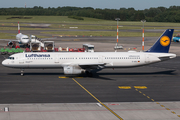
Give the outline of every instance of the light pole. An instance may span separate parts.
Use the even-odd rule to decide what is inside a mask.
[[[144,51],[144,23],[147,21],[144,19],[140,21],[143,23],[142,37],[142,51]]]
[[[121,19],[119,18],[114,19],[117,20],[117,44],[118,42],[118,21]]]

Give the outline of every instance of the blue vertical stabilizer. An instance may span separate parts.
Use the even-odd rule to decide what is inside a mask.
[[[172,37],[174,30],[175,29],[167,29],[156,42],[148,51],[145,52],[153,52],[164,53],[168,53],[169,51],[170,46],[172,38]]]

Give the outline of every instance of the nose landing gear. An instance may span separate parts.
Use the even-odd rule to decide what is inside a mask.
[[[24,74],[24,69],[21,69],[21,76],[25,75]]]

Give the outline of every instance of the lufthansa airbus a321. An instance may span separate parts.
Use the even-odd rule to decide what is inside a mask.
[[[7,59],[5,59],[2,63],[2,65],[8,67],[21,69],[21,75],[23,75],[23,70],[26,69],[48,69],[63,68],[64,72],[64,74],[69,75],[74,75],[83,73],[87,73],[89,75],[93,75],[90,73],[94,70],[95,71],[99,71],[106,68],[117,68],[134,67],[147,65],[153,63],[161,62],[162,61],[171,59],[176,57],[176,54],[169,53],[168,54],[174,29],[167,29],[159,38],[153,46],[148,50],[144,52],[137,52],[133,51],[125,52],[102,52],[84,53],[80,52],[74,53],[68,52],[70,53],[55,52],[47,53],[49,52],[43,53],[45,52],[30,53],[28,52],[20,53],[12,55]]]

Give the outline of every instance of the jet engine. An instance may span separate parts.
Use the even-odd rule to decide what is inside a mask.
[[[13,41],[9,41],[7,44],[8,47],[15,47],[16,45],[17,44]]]
[[[75,66],[64,66],[64,74],[69,75],[73,75],[85,73],[85,70],[80,68],[81,67]]]

